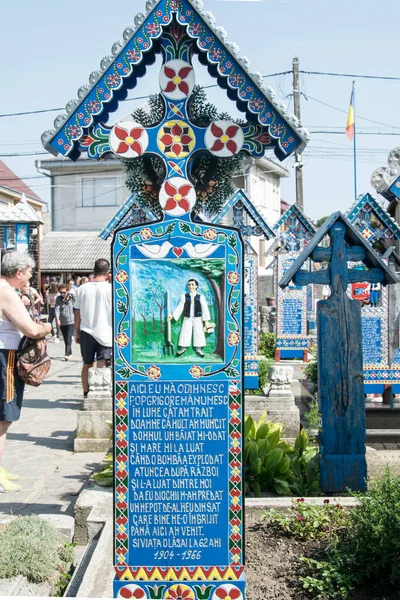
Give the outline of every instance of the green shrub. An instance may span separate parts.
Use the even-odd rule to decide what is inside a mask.
[[[347,599],[352,589],[366,585],[370,591],[374,589],[384,597],[386,592],[397,590],[400,580],[400,478],[391,478],[388,467],[383,478],[374,482],[367,493],[352,493],[361,503],[350,512],[347,525],[338,529],[335,536],[331,536],[322,557],[317,560],[312,557],[302,557],[303,571],[300,580],[311,598],[335,598]]]
[[[69,544],[67,548],[60,539],[57,531],[54,526],[36,516],[30,516],[17,518],[0,531],[0,579],[23,575],[30,581],[36,583],[54,580],[57,574],[63,571],[65,564],[72,561],[73,548]]]
[[[273,364],[273,360],[261,359],[259,362],[258,375],[259,373],[259,387],[262,391],[266,385],[268,381],[269,367]]]
[[[259,353],[263,355],[267,358],[275,359],[276,343],[276,334],[272,333],[265,332],[260,335],[259,344]]]
[[[252,493],[256,496],[260,496],[262,492],[271,491],[281,495],[313,495],[319,491],[318,447],[311,446],[307,433],[303,430],[299,434],[293,447],[282,439],[283,431],[283,425],[278,423],[265,422],[265,412],[257,423],[248,414],[245,418],[245,428],[244,432],[245,444],[245,471],[246,491]]]
[[[308,363],[304,369],[304,373],[309,382],[313,384],[316,388],[318,384],[318,362],[316,358]]]
[[[343,570],[343,561],[337,553],[330,561],[323,561],[305,557],[299,557],[304,566],[305,576],[300,576],[299,579],[302,584],[305,591],[313,598],[323,600],[346,600],[355,585],[354,578],[347,568]]]
[[[359,500],[360,505],[353,510],[351,516],[351,535],[348,540],[350,552],[354,554],[358,569],[363,579],[387,579],[392,584],[400,584],[400,478],[391,478],[389,466],[387,467],[384,476],[372,483],[368,492],[352,494]]]

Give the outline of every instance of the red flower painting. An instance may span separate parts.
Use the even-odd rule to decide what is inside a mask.
[[[210,150],[215,152],[220,151],[226,147],[232,154],[236,153],[238,149],[236,142],[233,139],[236,135],[239,129],[239,125],[231,125],[227,128],[225,134],[223,130],[214,123],[212,123],[211,128],[212,133],[216,139],[213,146]]]
[[[179,187],[179,188],[173,185],[168,181],[166,181],[165,186],[165,190],[168,196],[163,210],[170,211],[175,209],[178,207],[182,208],[187,213],[190,209],[190,204],[186,196],[193,187],[189,184],[185,184]]]
[[[121,141],[115,153],[124,153],[131,149],[139,155],[143,154],[143,148],[141,144],[138,140],[142,137],[144,130],[140,127],[135,127],[129,130],[127,130],[119,126],[115,126],[114,131],[117,138]]]
[[[183,67],[177,72],[172,68],[168,66],[164,66],[164,74],[169,80],[166,87],[163,91],[166,93],[170,93],[175,91],[178,88],[185,96],[189,94],[190,89],[188,84],[185,80],[192,71],[192,66],[187,66]]]
[[[216,598],[223,600],[237,600],[242,598],[242,595],[239,589],[235,588],[228,590],[223,587],[221,587],[216,590],[215,594]]]
[[[163,129],[164,135],[160,138],[160,142],[164,145],[164,153],[172,153],[175,157],[179,157],[183,153],[189,153],[191,149],[190,145],[194,140],[193,136],[190,133],[190,128],[186,126],[182,127],[180,123],[176,122],[171,126],[164,126]]]

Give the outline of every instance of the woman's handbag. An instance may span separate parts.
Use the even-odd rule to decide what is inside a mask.
[[[17,353],[17,368],[19,376],[24,383],[35,387],[40,386],[49,371],[51,364],[51,360],[47,353],[47,345],[46,338],[34,339],[24,336],[21,340]]]

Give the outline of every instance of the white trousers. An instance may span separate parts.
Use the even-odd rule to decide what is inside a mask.
[[[202,317],[184,317],[179,339],[178,346],[187,348],[191,346],[192,333],[193,331],[193,346],[196,348],[200,348],[206,346],[205,334],[204,336]]]

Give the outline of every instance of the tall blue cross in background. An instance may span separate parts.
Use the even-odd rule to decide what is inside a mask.
[[[318,342],[318,383],[320,411],[322,416],[322,431],[320,435],[321,469],[321,489],[326,492],[339,492],[347,489],[362,490],[366,488],[367,469],[365,455],[365,438],[366,434],[361,337],[361,309],[358,300],[351,300],[347,294],[348,284],[362,281],[386,285],[396,282],[396,277],[345,217],[339,212],[333,214],[317,232],[302,253],[279,283],[280,287],[286,287],[293,278],[295,285],[302,286],[312,283],[331,285],[331,295],[328,300],[318,301],[317,312]],[[317,263],[326,262],[328,268],[312,272],[300,269],[308,258]],[[369,270],[348,269],[348,261],[365,263]],[[327,234],[330,239],[330,247],[317,246]]]

